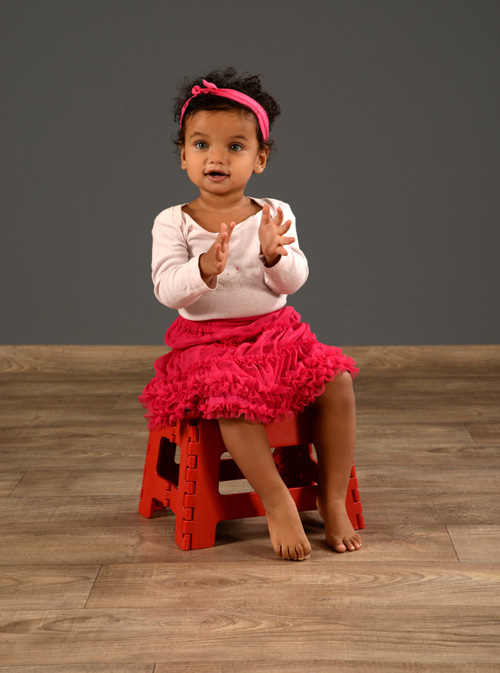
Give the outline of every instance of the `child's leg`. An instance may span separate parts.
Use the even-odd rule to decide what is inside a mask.
[[[313,440],[318,458],[320,481],[319,486],[318,509],[325,523],[326,542],[337,552],[354,551],[361,547],[361,537],[355,531],[348,517],[345,505],[346,496],[354,454],[356,430],[356,421],[355,404],[352,379],[348,372],[343,372],[327,383],[324,393],[314,403],[314,431]]]
[[[275,465],[263,425],[249,422],[241,419],[218,419],[224,444],[245,477],[260,497],[266,512],[272,545],[277,555],[290,560],[304,560],[310,556],[311,548],[306,536],[295,504]]]

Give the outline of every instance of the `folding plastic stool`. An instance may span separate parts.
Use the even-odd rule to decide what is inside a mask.
[[[155,511],[170,508],[176,515],[175,541],[181,550],[206,548],[215,545],[216,526],[219,521],[224,520],[262,516],[266,513],[256,492],[221,494],[218,489],[221,481],[244,479],[233,459],[221,456],[226,452],[217,420],[183,419],[174,427],[156,428],[150,431],[140,499],[139,513],[150,519]],[[299,511],[316,510],[318,467],[313,455],[311,440],[311,419],[307,412],[265,426],[270,446],[275,449],[273,454],[276,465],[294,500]],[[347,512],[355,529],[364,529],[364,523],[355,470],[353,465],[346,497]],[[180,461],[176,460],[177,446],[180,450]]]

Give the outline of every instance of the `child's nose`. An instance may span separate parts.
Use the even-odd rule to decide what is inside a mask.
[[[225,150],[222,148],[215,147],[211,147],[210,149],[209,156],[209,161],[212,163],[221,163],[224,161],[225,155]]]

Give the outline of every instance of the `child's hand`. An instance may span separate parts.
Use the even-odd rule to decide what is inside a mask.
[[[259,237],[262,253],[264,254],[267,266],[272,266],[277,263],[281,255],[287,256],[288,252],[284,246],[293,243],[296,239],[293,237],[287,237],[283,235],[290,229],[292,221],[288,220],[283,223],[284,216],[282,209],[278,206],[277,213],[272,220],[270,216],[270,207],[267,203],[262,210],[261,223],[259,229]]]
[[[224,223],[221,224],[221,230],[216,240],[207,252],[201,255],[199,259],[200,274],[204,282],[209,285],[211,280],[214,275],[219,275],[225,268],[229,252],[229,242],[236,223],[232,221],[229,227]]]

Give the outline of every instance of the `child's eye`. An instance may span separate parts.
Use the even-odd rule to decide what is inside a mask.
[[[203,141],[198,141],[195,143],[195,147],[200,150],[205,149],[207,148],[207,144]]]
[[[238,152],[240,151],[244,148],[238,143],[234,143],[230,145],[230,150]]]

